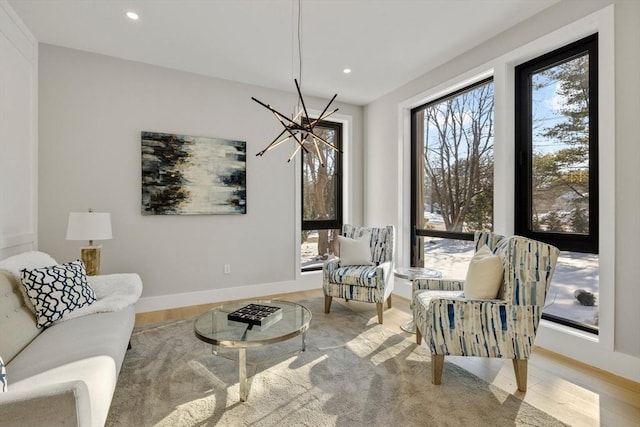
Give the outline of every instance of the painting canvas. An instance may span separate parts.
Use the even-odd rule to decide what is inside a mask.
[[[207,137],[181,135],[143,131],[141,135],[142,163],[142,215],[189,215],[212,214],[246,214],[246,142]]]

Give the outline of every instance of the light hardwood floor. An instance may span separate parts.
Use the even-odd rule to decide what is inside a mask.
[[[536,347],[529,362],[527,393],[517,392],[512,362],[508,360],[465,357],[446,357],[442,379],[443,383],[453,379],[447,377],[446,363],[451,361],[488,382],[504,390],[572,426],[640,426],[640,383],[636,383],[540,348]],[[394,295],[392,308],[384,310],[384,326],[394,332],[402,335],[415,342],[415,336],[400,330],[400,324],[411,317],[408,300]],[[218,303],[138,314],[136,318],[137,324],[192,317],[205,311]],[[368,324],[377,322],[376,305],[342,300],[334,298],[333,303],[344,304],[368,319]],[[321,289],[266,297],[294,300],[299,298],[322,297]]]

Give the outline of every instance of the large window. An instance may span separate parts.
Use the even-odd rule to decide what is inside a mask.
[[[598,261],[598,218],[597,35],[593,35],[520,65],[515,69],[516,89],[516,156],[515,233],[553,244],[562,250],[548,297],[543,317],[586,330],[597,331]]]
[[[425,249],[429,254],[429,259],[437,259],[454,271],[446,271],[446,277],[464,277],[468,261],[472,257],[473,245],[459,240],[473,240],[473,231],[493,229],[493,79],[487,79],[413,109],[411,113],[412,131],[412,210],[411,214],[412,230],[412,266],[431,266],[425,260]]]
[[[341,151],[337,151],[323,144],[318,144],[318,151],[312,142],[305,142],[307,150],[302,152],[302,220],[301,265],[303,271],[317,270],[322,268],[322,264],[329,256],[338,255],[338,246],[337,237],[341,231],[342,223],[342,156]],[[323,121],[316,125],[316,131],[328,142],[342,150],[342,124],[333,122]]]

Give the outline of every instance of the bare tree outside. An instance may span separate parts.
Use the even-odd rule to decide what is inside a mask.
[[[427,105],[421,113],[424,139],[423,162],[423,198],[425,217],[429,217],[428,213],[435,213],[441,216],[444,230],[454,232],[467,232],[475,230],[492,230],[493,219],[493,82],[489,81],[447,98]],[[423,228],[438,228],[438,225],[431,225],[427,222]]]

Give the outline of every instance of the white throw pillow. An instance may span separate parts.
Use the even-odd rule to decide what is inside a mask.
[[[492,253],[488,246],[483,245],[475,254],[470,262],[464,286],[464,297],[470,299],[496,299],[502,282],[503,269],[500,257]]]
[[[364,236],[358,239],[353,239],[342,236],[338,236],[340,256],[340,266],[363,265],[373,265],[371,251],[369,243],[370,237],[368,236]]]

